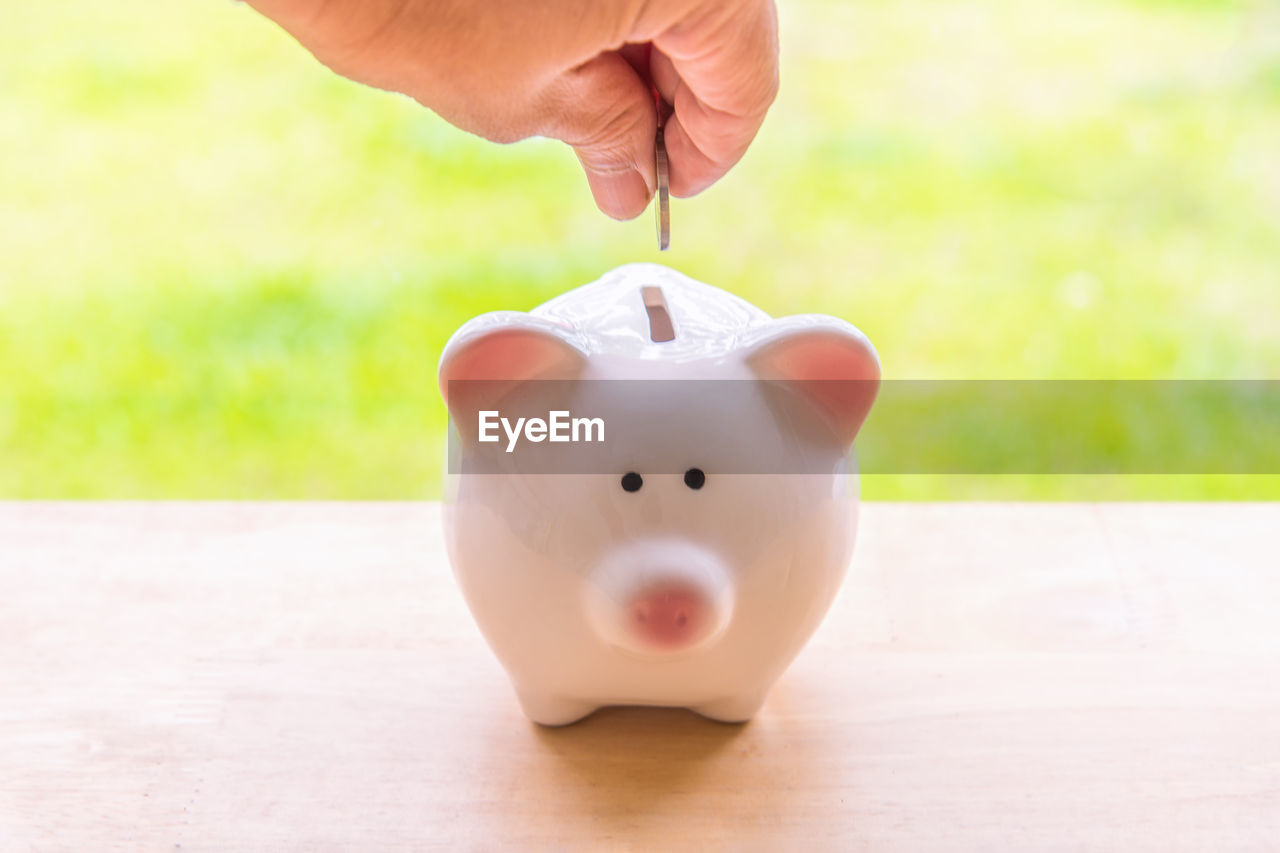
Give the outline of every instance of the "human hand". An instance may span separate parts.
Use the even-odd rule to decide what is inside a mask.
[[[654,146],[658,117],[649,81],[674,110],[664,124],[672,195],[687,197],[699,193],[724,175],[746,152],[776,94],[778,83],[776,18],[773,0],[332,0],[249,0],[250,4],[282,26],[331,69],[354,80],[409,95],[456,126],[497,142],[510,142],[537,135],[561,139],[576,150],[598,207],[613,218],[630,219],[642,213],[655,189]]]

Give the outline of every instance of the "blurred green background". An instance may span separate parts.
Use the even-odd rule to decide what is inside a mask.
[[[876,342],[889,378],[1259,378],[1280,376],[1280,8],[1275,4],[1139,0],[780,0],[783,91],[754,147],[730,177],[698,198],[674,204],[674,249],[658,258],[651,215],[620,225],[596,212],[572,153],[545,139],[497,147],[457,131],[407,99],[350,84],[325,70],[271,23],[233,2],[6,2],[0,36],[0,498],[408,498],[437,496],[445,421],[433,374],[445,338],[467,318],[490,309],[526,309],[629,260],[657,260],[740,294],[772,313],[827,312],[852,320]],[[1280,477],[907,477],[875,476],[863,484],[868,498],[1280,498]]]

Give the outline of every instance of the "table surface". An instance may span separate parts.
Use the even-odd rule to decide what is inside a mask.
[[[1280,841],[1280,515],[1278,504],[869,504],[848,581],[827,620],[750,724],[720,725],[676,709],[607,709],[572,727],[545,730],[524,719],[451,580],[435,504],[0,504],[0,850],[155,850],[624,849],[1139,850],[1276,849]]]

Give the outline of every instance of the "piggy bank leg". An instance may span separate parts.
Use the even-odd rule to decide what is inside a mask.
[[[517,697],[526,716],[538,724],[545,726],[561,726],[573,723],[587,716],[597,709],[597,705],[563,697],[545,694],[534,690],[517,689]]]
[[[730,697],[692,707],[693,711],[707,718],[721,722],[732,723],[740,723],[748,721],[756,715],[762,706],[766,697],[766,692],[756,693]]]

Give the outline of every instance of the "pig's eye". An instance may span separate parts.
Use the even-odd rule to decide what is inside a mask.
[[[635,472],[627,472],[621,479],[621,484],[623,489],[628,492],[636,492],[643,486],[643,480],[641,475]]]
[[[696,467],[687,470],[684,474],[684,483],[691,489],[697,490],[702,488],[706,480],[706,475],[701,469]]]

